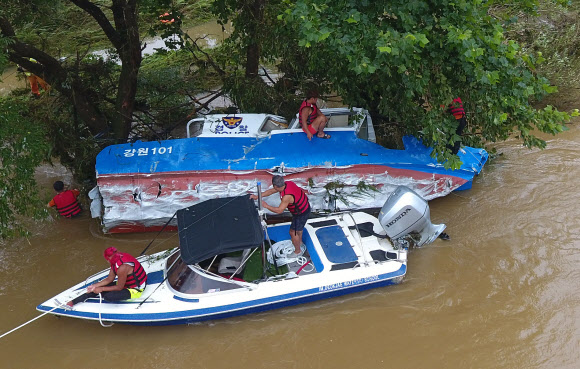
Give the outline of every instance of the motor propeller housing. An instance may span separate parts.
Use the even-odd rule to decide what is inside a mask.
[[[430,218],[430,210],[427,202],[416,193],[407,187],[403,186],[399,186],[389,197],[381,209],[378,219],[381,225],[389,237],[396,243],[407,246],[410,241],[416,246],[421,246],[433,242],[447,227],[443,224],[432,224]]]

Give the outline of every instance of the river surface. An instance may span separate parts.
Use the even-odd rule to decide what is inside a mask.
[[[471,190],[430,201],[432,222],[447,223],[451,241],[439,241],[410,253],[407,276],[401,284],[290,308],[187,326],[137,327],[117,324],[110,328],[102,328],[99,323],[47,315],[0,339],[0,368],[99,368],[119,367],[144,368],[443,368],[578,368],[580,361],[580,226],[580,193],[576,187],[580,176],[580,127],[572,126],[570,130],[556,137],[545,136],[549,143],[547,150],[527,150],[514,140],[496,145],[499,155],[487,164]],[[75,220],[56,219],[33,227],[33,236],[12,241],[0,247],[0,332],[5,332],[39,315],[35,306],[107,266],[101,255],[105,247],[113,245],[130,253],[139,254],[156,234],[102,235],[97,222],[87,215]],[[48,189],[55,179],[71,180],[61,169],[48,167],[39,172],[40,184]],[[156,240],[154,251],[176,244],[175,234],[165,233]]]

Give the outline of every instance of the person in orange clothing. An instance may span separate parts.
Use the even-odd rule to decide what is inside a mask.
[[[62,181],[56,181],[53,186],[53,187],[57,194],[47,205],[47,207],[55,207],[60,215],[67,218],[71,218],[80,215],[82,209],[77,199],[80,194],[80,191],[76,189],[70,190],[64,190],[64,185]]]
[[[39,85],[43,90],[47,92],[50,90],[50,86],[40,77],[23,68],[20,64],[18,67],[18,71],[23,72],[26,76],[30,84],[32,94],[36,97],[40,97]],[[30,62],[37,63],[37,62],[34,58],[29,58]]]

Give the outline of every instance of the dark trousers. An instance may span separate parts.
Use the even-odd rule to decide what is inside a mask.
[[[110,302],[117,301],[127,300],[131,298],[131,294],[128,289],[124,289],[119,291],[112,291],[102,292],[103,299]],[[86,293],[72,300],[73,305],[78,303],[83,302],[90,298],[98,297],[98,294],[90,292],[92,293]],[[114,281],[105,286],[113,286],[117,284]]]
[[[456,135],[461,136],[464,129],[467,123],[465,116],[461,117],[463,118],[457,119],[458,126],[456,130]],[[457,154],[459,150],[461,145],[461,141],[459,140],[460,141],[455,141],[454,145],[451,149],[453,154]]]

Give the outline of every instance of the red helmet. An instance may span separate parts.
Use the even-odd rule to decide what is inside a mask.
[[[106,260],[110,260],[108,259],[113,255],[119,251],[114,247],[109,247],[106,249],[105,250],[103,255]]]

